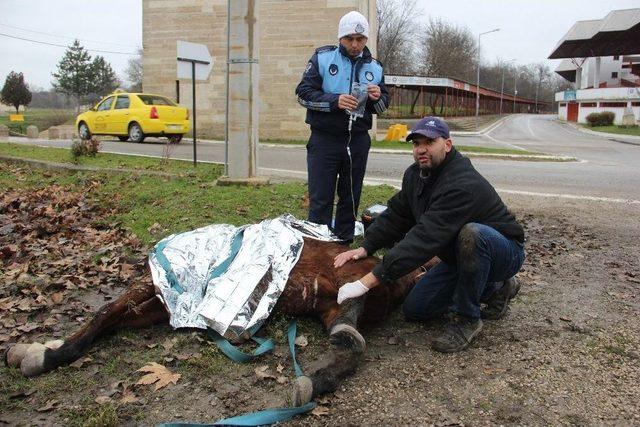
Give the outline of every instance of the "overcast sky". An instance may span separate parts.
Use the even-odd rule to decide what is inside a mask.
[[[135,53],[142,44],[142,0],[89,1],[85,0],[0,0],[0,85],[10,71],[23,72],[28,83],[33,87],[50,88],[51,76],[66,48],[53,46],[7,37],[11,36],[53,44],[68,45],[77,37],[86,49],[128,53]],[[602,19],[610,10],[640,7],[640,0],[439,0],[418,0],[425,22],[430,15],[469,28],[473,34],[499,28],[500,32],[484,35],[481,44],[483,60],[490,61],[516,59],[516,63],[523,64],[544,61],[558,41],[577,20]],[[129,55],[90,51],[91,55],[102,54],[123,79]],[[548,61],[553,68],[557,61]]]

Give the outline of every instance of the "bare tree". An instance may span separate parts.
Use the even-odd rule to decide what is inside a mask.
[[[377,42],[378,58],[384,66],[386,74],[412,75],[415,71],[415,52],[419,38],[419,25],[418,21],[421,16],[416,4],[418,0],[377,0],[377,13],[378,29]]]
[[[533,68],[535,72],[536,81],[535,98],[535,110],[537,113],[538,107],[538,101],[540,93],[541,86],[543,81],[545,81],[550,78],[551,72],[547,64],[540,62],[541,63],[534,64]]]
[[[425,29],[419,54],[422,73],[427,76],[438,77],[452,77],[468,81],[473,80],[475,67],[476,49],[476,44],[473,36],[468,28],[456,26],[440,19],[430,19]]]
[[[459,27],[440,19],[429,19],[427,25],[423,27],[423,33],[418,54],[418,62],[421,75],[432,77],[452,77],[467,81],[471,81],[474,77],[476,49],[474,38],[469,29],[465,27]],[[441,95],[430,96],[428,100],[432,113],[436,113],[436,106],[440,101],[440,114],[443,113],[444,102]]]
[[[142,83],[143,75],[142,58],[143,50],[139,49],[136,56],[129,59],[128,62],[127,67],[125,71],[127,78],[131,84],[130,91],[133,92],[142,92]]]

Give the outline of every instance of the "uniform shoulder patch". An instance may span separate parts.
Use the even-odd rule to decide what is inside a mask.
[[[332,51],[338,48],[338,46],[334,45],[326,45],[316,49],[315,53],[320,53]]]

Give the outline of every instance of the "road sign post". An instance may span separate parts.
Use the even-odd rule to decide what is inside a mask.
[[[177,78],[192,79],[192,112],[193,154],[194,165],[197,165],[197,152],[196,148],[197,144],[196,81],[197,80],[207,80],[211,71],[213,64],[213,60],[205,44],[199,44],[182,41],[177,41]]]

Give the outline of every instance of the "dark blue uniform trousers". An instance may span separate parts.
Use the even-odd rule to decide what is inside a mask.
[[[354,214],[358,209],[363,180],[365,173],[367,160],[371,142],[368,132],[353,132],[349,145],[351,153],[351,160],[347,151],[348,133],[338,135],[313,129],[307,147],[308,184],[310,201],[308,220],[320,224],[325,224],[331,227],[336,235],[344,240],[352,240],[354,235],[355,218]],[[334,200],[336,189],[338,198],[335,216],[335,223],[332,227],[332,219]]]

